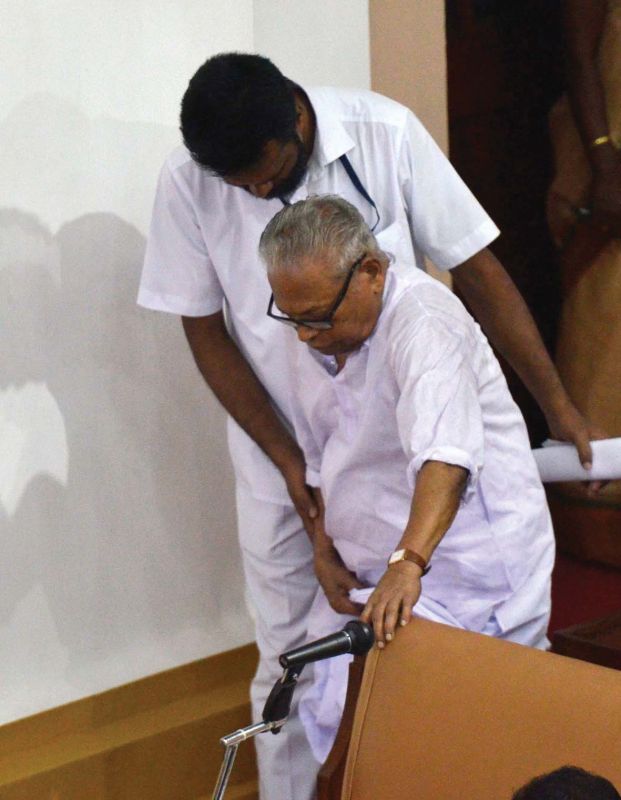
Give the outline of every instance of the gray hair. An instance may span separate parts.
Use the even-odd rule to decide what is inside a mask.
[[[269,221],[260,239],[259,252],[267,266],[268,272],[278,269],[295,271],[303,260],[310,256],[329,259],[334,266],[335,278],[344,275],[354,262],[365,253],[381,253],[375,238],[358,210],[350,203],[336,195],[317,195],[285,207]]]

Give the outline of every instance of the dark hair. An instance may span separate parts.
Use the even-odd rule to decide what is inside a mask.
[[[620,800],[620,795],[610,781],[604,778],[588,772],[580,768],[571,766],[565,766],[550,773],[537,777],[515,793],[512,800]]]
[[[197,163],[223,177],[254,166],[260,159],[267,140],[286,142],[296,137],[296,113],[293,86],[269,59],[258,55],[235,53],[222,53],[207,60],[192,77],[181,103],[181,131],[186,146]]]

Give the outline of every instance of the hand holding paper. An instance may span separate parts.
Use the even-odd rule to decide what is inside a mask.
[[[592,441],[593,461],[592,468],[588,471],[581,466],[575,446],[569,443],[547,440],[542,448],[534,449],[533,452],[542,482],[612,480],[621,479],[621,437]]]

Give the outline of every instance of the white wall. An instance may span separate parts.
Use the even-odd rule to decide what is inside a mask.
[[[254,0],[254,21],[255,49],[273,59],[292,80],[307,85],[334,85],[359,88],[370,88],[369,19],[368,0]]]
[[[235,535],[232,475],[225,449],[223,415],[196,373],[176,319],[140,310],[134,304],[156,176],[166,152],[177,143],[178,102],[190,76],[206,57],[221,50],[259,51],[273,57],[286,74],[303,81],[368,86],[367,0],[324,0],[309,11],[303,2],[192,0],[113,0],[91,5],[72,0],[27,0],[3,4],[3,45],[0,49],[0,307],[0,724],[251,640],[253,630],[243,602],[243,585]],[[347,28],[347,54],[326,19]],[[311,30],[300,30],[316,12]]]

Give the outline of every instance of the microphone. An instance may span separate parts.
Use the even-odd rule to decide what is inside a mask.
[[[306,664],[316,661],[348,653],[359,655],[365,654],[374,644],[374,634],[370,625],[356,620],[350,620],[342,630],[315,641],[286,652],[279,657],[279,663],[284,669],[283,676],[276,681],[265,704],[262,714],[264,723],[279,723],[271,730],[272,734],[278,734],[289,713],[293,695],[300,674]]]
[[[279,656],[279,664],[286,669],[348,653],[359,655],[367,653],[374,643],[374,636],[372,628],[369,624],[356,620],[350,620],[342,630],[315,641],[291,650]]]

